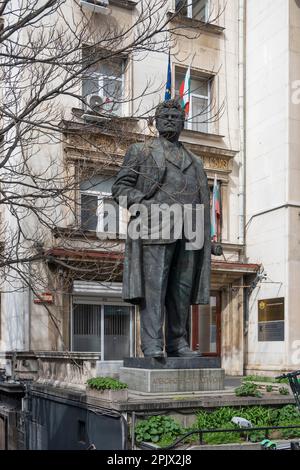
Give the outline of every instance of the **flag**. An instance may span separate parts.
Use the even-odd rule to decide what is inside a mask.
[[[213,241],[218,241],[218,237],[220,228],[221,210],[220,195],[219,183],[218,185],[216,174],[214,179],[213,194],[212,200],[211,217],[211,237]]]
[[[172,84],[171,73],[171,67],[170,50],[169,53],[168,64],[167,79],[165,95],[165,101],[171,100],[171,88]]]
[[[191,79],[190,74],[190,65],[186,73],[185,78],[182,82],[179,91],[181,102],[182,107],[185,111],[185,112],[188,117],[189,112],[190,102],[190,83]]]

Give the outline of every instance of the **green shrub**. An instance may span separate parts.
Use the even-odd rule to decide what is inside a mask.
[[[269,393],[273,391],[273,386],[271,385],[267,385],[266,387],[266,391]]]
[[[258,390],[258,386],[255,384],[251,382],[245,382],[239,387],[235,389],[235,392],[236,396],[244,396],[261,397],[262,395]]]
[[[253,426],[273,425],[274,418],[274,409],[262,406],[250,406],[248,407],[233,408],[227,407],[221,407],[211,412],[200,410],[197,414],[197,420],[195,426],[200,429],[223,428],[230,424],[233,417],[238,416],[246,419],[251,422]],[[292,416],[290,412],[285,418],[291,418]]]
[[[162,445],[167,445],[173,442],[177,438],[185,432],[184,428],[176,421],[172,418],[167,416],[153,416],[138,422],[135,428],[135,437],[137,442],[148,441],[155,443],[158,443]]]
[[[296,429],[294,429],[280,430],[280,431],[282,438],[286,439],[293,438],[299,438],[300,436],[300,428]],[[294,426],[299,425],[300,427],[300,418],[297,419],[299,420],[288,421],[283,421],[279,424],[282,426]]]
[[[280,387],[278,391],[279,391],[279,393],[283,395],[287,395],[289,394],[289,390],[285,387]]]
[[[269,425],[272,425],[272,421],[273,417],[272,412],[273,411],[271,408],[260,406],[255,406],[251,407],[247,407],[241,408],[238,415],[246,419],[251,422],[253,426],[257,427]]]
[[[277,417],[278,417],[276,425],[284,426],[293,425],[300,425],[300,412],[295,405],[287,405],[277,410],[278,414]],[[283,438],[287,439],[288,438],[300,437],[300,428],[298,429],[294,429],[282,430],[280,431]]]
[[[296,406],[291,404],[292,405],[287,405],[277,410],[278,414],[278,420],[279,422],[288,421],[299,420],[300,418],[300,412]]]
[[[197,420],[195,428],[206,430],[213,429],[236,429],[236,426],[231,422],[232,418],[236,416],[244,418],[250,421],[253,426],[261,426],[270,424],[271,418],[271,410],[267,408],[259,406],[255,406],[251,407],[234,408],[226,407],[222,407],[211,412],[208,412],[200,410],[197,414]],[[203,435],[203,440],[208,444],[215,444],[238,443],[244,441],[246,435],[245,431],[241,429],[241,434],[237,433],[208,433]],[[254,432],[248,435],[253,442],[259,441],[261,436],[264,437],[264,433],[254,433]]]
[[[90,388],[100,390],[118,390],[127,389],[128,385],[119,381],[119,380],[108,377],[95,377],[97,378],[92,378],[88,380],[86,382]]]
[[[215,428],[216,429],[223,428],[230,424],[231,424],[231,419],[235,416],[239,415],[236,408],[226,407],[221,407],[210,412],[199,410],[196,415],[197,419],[195,425],[197,429],[211,429]]]

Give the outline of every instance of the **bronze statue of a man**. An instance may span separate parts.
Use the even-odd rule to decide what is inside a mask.
[[[193,357],[199,354],[190,349],[188,338],[190,304],[208,304],[210,297],[210,276],[211,254],[210,223],[210,199],[207,179],[201,159],[193,154],[178,141],[184,126],[185,114],[177,100],[170,100],[162,103],[156,109],[156,126],[160,136],[143,143],[132,144],[129,148],[112,189],[113,198],[121,205],[126,206],[131,213],[133,207],[144,207],[149,211],[154,207],[165,209],[175,205],[185,208],[202,207],[202,226],[195,229],[203,232],[201,245],[191,249],[187,244],[187,237],[185,232],[186,218],[182,217],[178,231],[178,218],[171,219],[169,236],[162,235],[160,226],[159,235],[154,237],[129,237],[130,230],[136,222],[138,211],[130,218],[126,243],[123,278],[123,297],[125,301],[140,305],[141,339],[141,347],[145,357],[164,357],[164,348],[168,356],[177,357]],[[151,222],[152,214],[147,220]]]

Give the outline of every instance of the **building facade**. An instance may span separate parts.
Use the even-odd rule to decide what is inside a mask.
[[[96,371],[117,370],[124,357],[140,355],[139,340],[139,309],[122,301],[122,269],[126,212],[122,215],[109,239],[99,237],[103,228],[104,202],[113,205],[110,188],[130,142],[143,141],[156,133],[153,118],[155,106],[164,99],[169,47],[171,53],[172,95],[176,96],[187,69],[191,66],[191,101],[189,117],[181,137],[183,143],[203,160],[210,187],[217,181],[221,197],[221,208],[217,237],[223,248],[223,257],[212,256],[211,305],[191,307],[190,336],[191,347],[207,355],[220,357],[222,366],[228,375],[243,375],[245,371],[272,373],[292,367],[291,354],[300,331],[296,316],[297,243],[292,226],[297,225],[297,188],[296,135],[297,107],[287,103],[293,92],[289,88],[290,78],[297,79],[297,23],[300,13],[295,2],[277,0],[273,15],[268,18],[268,29],[263,21],[269,9],[257,1],[193,0],[187,9],[180,1],[171,0],[163,4],[163,17],[169,20],[164,32],[159,33],[157,42],[166,46],[133,51],[129,47],[112,60],[100,61],[88,66],[73,93],[56,98],[64,112],[60,124],[62,138],[53,145],[46,144],[40,152],[56,156],[56,161],[77,183],[71,191],[72,208],[62,210],[63,216],[45,238],[45,263],[41,269],[46,280],[42,285],[13,292],[3,288],[1,299],[1,350],[3,365],[9,351],[34,351],[43,370],[42,379],[54,379],[54,362],[59,360],[63,371],[67,350],[70,357],[90,357],[91,364],[80,378],[83,384],[88,375]],[[72,11],[72,22],[81,22],[83,15],[98,31],[105,25],[126,25],[128,29],[138,21],[143,2],[110,0],[106,2],[70,1],[66,3],[66,13]],[[273,303],[277,304],[273,329],[268,322]],[[89,57],[83,47],[81,60],[88,61]],[[99,118],[97,109],[105,110],[106,115]],[[271,41],[278,27],[278,42]],[[267,72],[272,86],[263,80]],[[263,268],[267,271],[268,279],[263,278]],[[274,138],[274,124],[279,126]],[[277,155],[278,165],[271,164]],[[75,371],[69,381],[75,380]]]

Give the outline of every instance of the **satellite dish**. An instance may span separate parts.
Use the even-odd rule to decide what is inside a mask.
[[[103,111],[104,100],[101,96],[97,95],[91,95],[88,100],[88,104],[91,109],[95,112],[97,112],[99,113]]]

